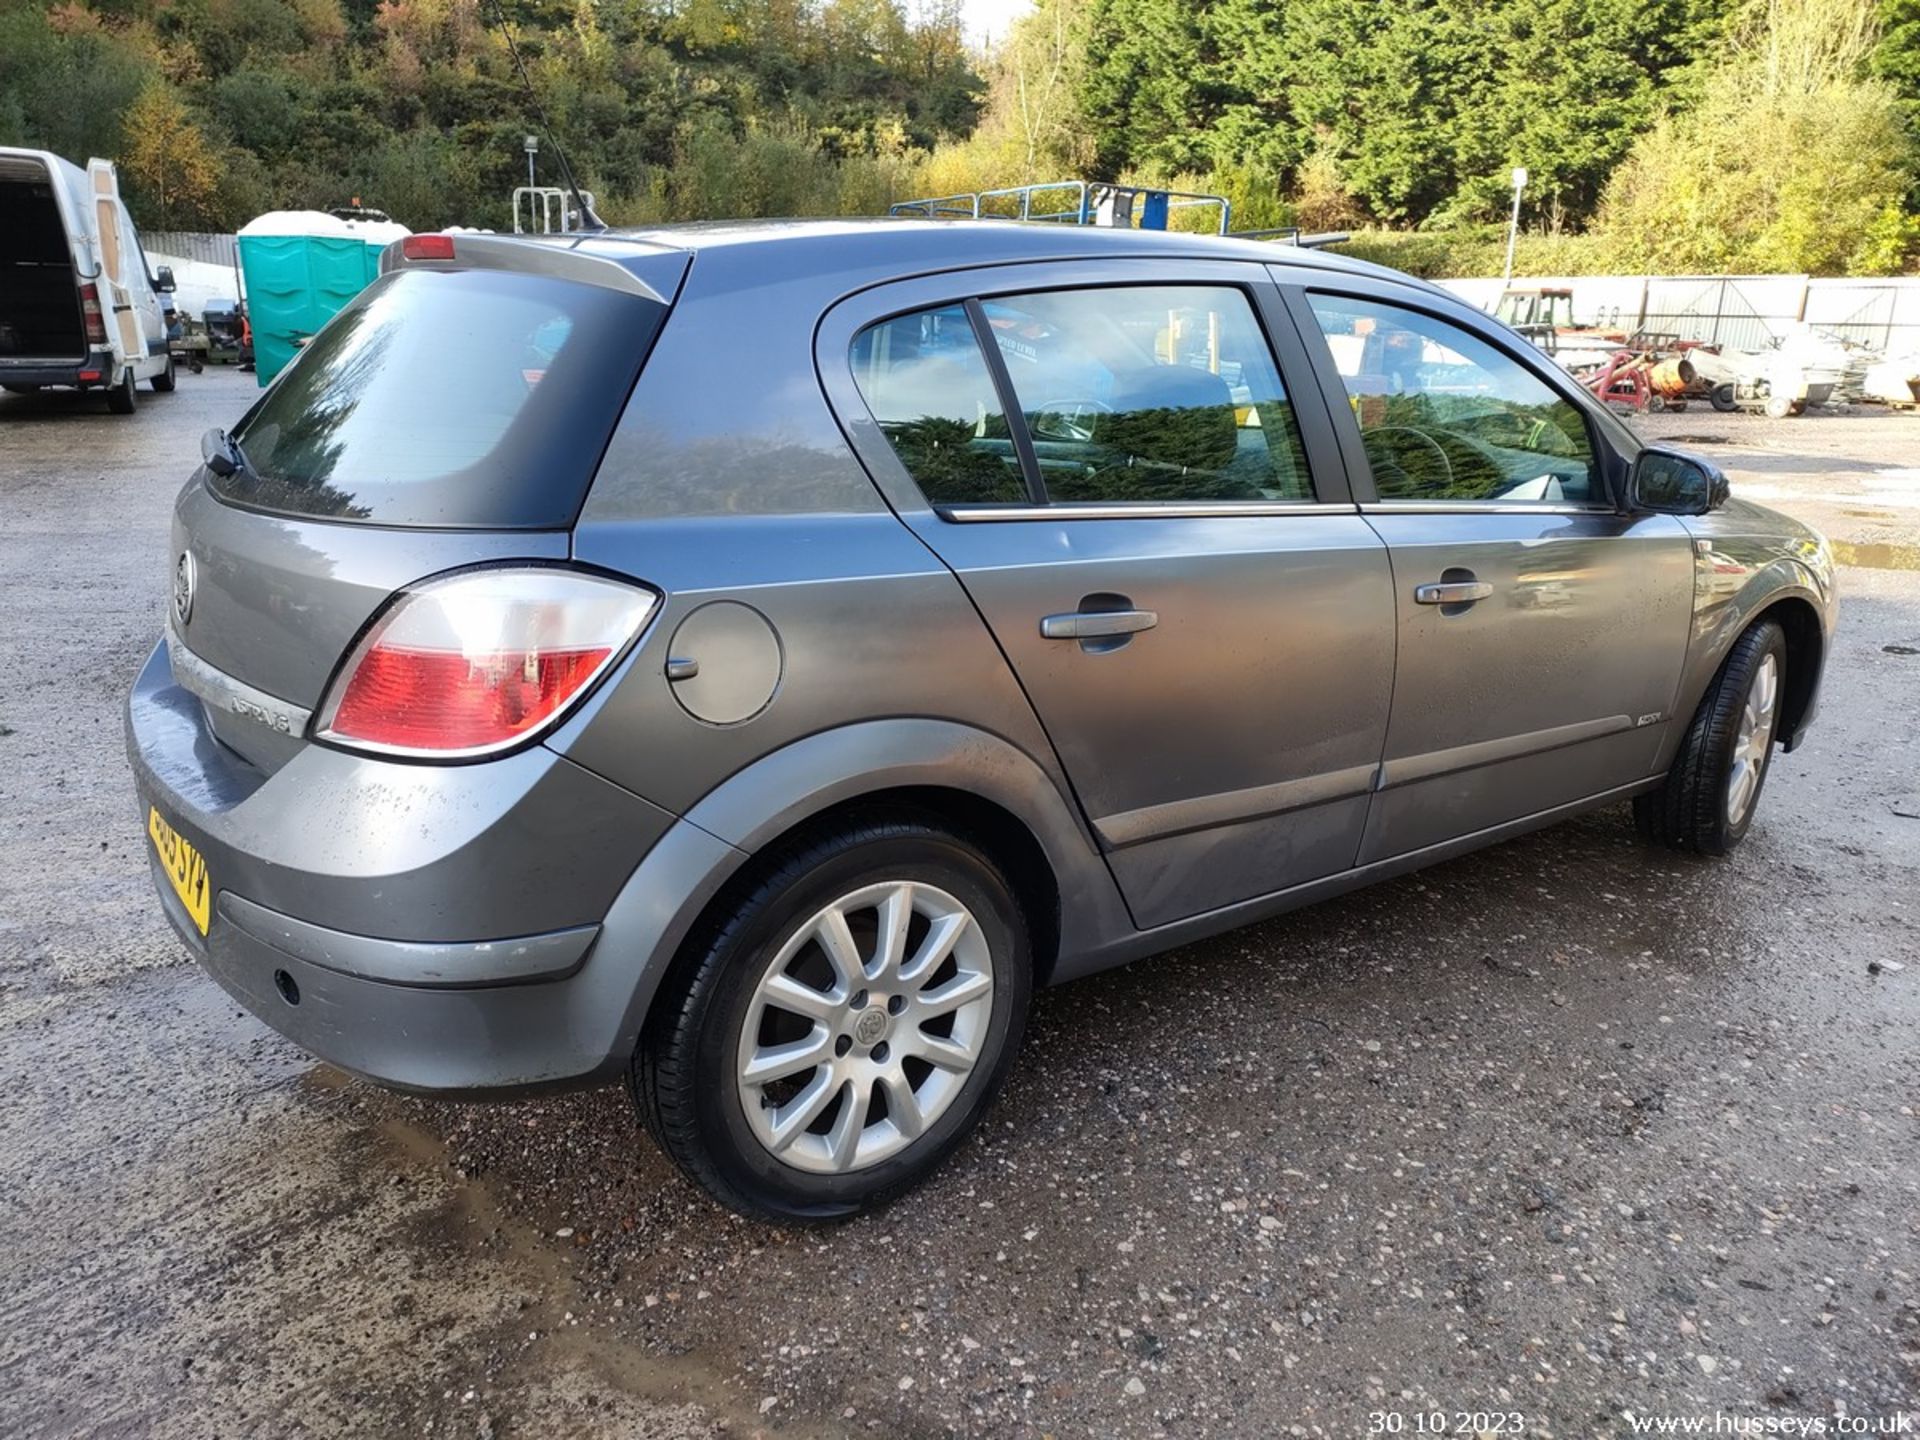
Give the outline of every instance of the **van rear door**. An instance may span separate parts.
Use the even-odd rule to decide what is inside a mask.
[[[107,310],[107,334],[117,360],[126,364],[145,360],[148,350],[136,299],[136,288],[147,289],[143,258],[129,241],[131,230],[120,195],[116,171],[110,162],[95,157],[88,162],[93,225],[97,233],[100,274],[101,299]]]

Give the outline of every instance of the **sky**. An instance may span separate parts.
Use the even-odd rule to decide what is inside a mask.
[[[996,41],[1004,37],[1013,20],[1032,9],[1032,0],[962,0],[969,38],[978,43],[989,39]]]

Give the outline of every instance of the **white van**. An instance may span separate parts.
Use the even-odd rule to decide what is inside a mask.
[[[0,147],[0,388],[19,393],[54,385],[103,390],[113,413],[132,413],[136,407],[136,384],[144,378],[159,392],[174,389],[174,372],[160,296],[173,288],[167,268],[151,276],[139,238],[120,198],[117,176],[111,162],[93,158],[84,170],[46,151]]]

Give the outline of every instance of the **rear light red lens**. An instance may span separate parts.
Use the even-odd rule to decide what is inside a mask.
[[[425,234],[406,237],[401,241],[402,255],[409,260],[451,260],[455,259],[453,237],[442,234]]]
[[[508,744],[545,721],[577,691],[611,653],[606,647],[551,652],[511,651],[478,656],[375,645],[361,659],[333,717],[330,728],[337,735],[408,751],[490,748]]]
[[[350,656],[321,710],[317,735],[350,748],[425,758],[466,758],[498,752],[530,738],[557,722],[639,633],[656,602],[652,593],[601,578],[557,569],[480,570],[424,584],[400,595]]]
[[[97,287],[90,282],[80,286],[80,295],[87,342],[91,344],[106,344],[107,338]]]

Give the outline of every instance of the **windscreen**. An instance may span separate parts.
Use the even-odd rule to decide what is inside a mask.
[[[571,525],[664,313],[663,305],[614,290],[517,272],[404,270],[381,277],[322,329],[234,431],[248,464],[234,475],[209,477],[216,494],[231,502],[276,513],[404,527],[551,529]]]

